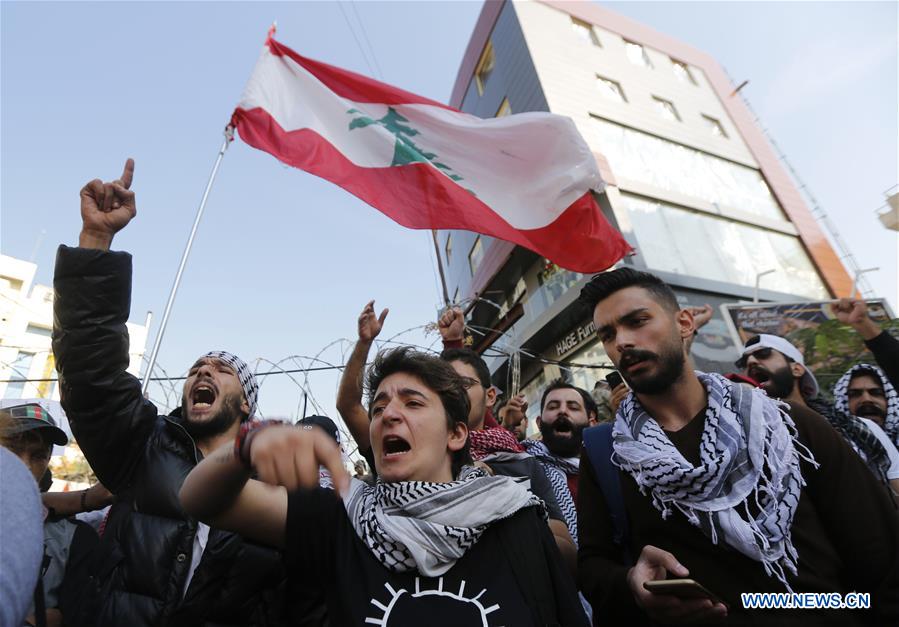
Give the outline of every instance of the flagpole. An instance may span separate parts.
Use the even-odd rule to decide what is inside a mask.
[[[210,175],[201,200],[172,286],[150,357],[142,386],[142,392],[145,396],[151,380],[151,377],[176,295],[197,230],[212,186],[221,162],[230,142],[233,140],[234,128],[229,124],[224,131],[224,138]]]
[[[442,289],[445,305],[448,309],[450,306],[450,301],[447,288],[444,271],[441,259],[439,246],[437,240],[437,232],[435,229],[431,229],[432,239],[434,247]]]

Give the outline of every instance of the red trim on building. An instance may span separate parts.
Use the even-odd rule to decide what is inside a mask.
[[[846,295],[851,288],[852,279],[829,242],[763,133],[758,127],[741,98],[732,95],[734,88],[722,68],[712,56],[643,24],[592,3],[539,0],[543,4],[621,35],[629,40],[654,48],[674,58],[702,69],[715,92],[759,166],[770,189],[793,224],[818,271],[832,295]]]

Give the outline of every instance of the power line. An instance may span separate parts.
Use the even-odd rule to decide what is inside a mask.
[[[346,12],[342,5],[342,2],[338,1],[337,4],[355,41],[356,41],[357,46],[362,54],[366,64],[368,67],[371,74],[374,75],[375,71],[359,39],[356,34],[355,30],[352,26]]]
[[[255,373],[259,376],[266,376],[276,374],[286,374],[312,371],[335,370],[335,369],[342,370],[345,366],[336,366],[310,367],[312,368],[286,370],[282,369],[261,373]],[[6,383],[14,381],[21,382],[53,382],[58,381],[58,378],[43,378],[39,379],[14,379],[0,380],[0,383]],[[179,376],[175,377],[151,377],[149,381],[169,381],[186,380],[188,376]]]
[[[350,3],[362,31],[363,37],[367,45],[378,74],[379,79],[383,81],[384,80],[383,73],[377,60],[375,52],[368,37],[364,23],[357,9],[357,4],[354,0],[350,0]]]

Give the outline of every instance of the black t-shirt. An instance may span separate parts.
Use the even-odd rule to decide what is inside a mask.
[[[414,572],[396,574],[386,569],[358,537],[341,502],[331,490],[318,489],[291,493],[288,502],[285,561],[294,589],[298,586],[321,592],[326,599],[330,626],[378,624],[383,627],[406,627],[525,626],[534,624],[533,615],[519,585],[521,574],[516,575],[510,563],[499,534],[506,533],[518,521],[537,516],[536,508],[525,508],[509,518],[491,525],[472,548],[442,577],[423,577]],[[569,605],[578,603],[573,583],[555,571],[556,579],[561,580],[555,595],[562,614],[570,614]],[[542,522],[539,527],[545,537],[536,539],[522,550],[556,551],[548,529]],[[557,552],[547,570],[560,571]],[[559,624],[584,624],[574,619]]]

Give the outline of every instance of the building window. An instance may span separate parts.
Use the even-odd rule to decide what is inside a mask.
[[[624,40],[626,56],[633,64],[651,69],[653,66],[645,49],[642,45]]]
[[[511,107],[508,98],[504,98],[495,116],[496,118],[508,116],[512,114]]]
[[[23,398],[30,368],[35,354],[23,351],[18,353],[16,358],[10,367],[7,385],[4,394],[4,399],[16,399]]]
[[[673,103],[667,100],[653,96],[653,100],[656,106],[658,113],[665,119],[671,121],[678,122],[682,121]]]
[[[600,41],[591,24],[588,23],[573,17],[571,17],[571,21],[572,27],[578,38],[582,41],[598,47],[602,47]]]
[[[478,236],[473,245],[468,257],[471,274],[473,277],[483,258],[483,249],[480,235]]]
[[[718,137],[727,138],[728,136],[720,122],[720,121],[710,116],[703,114],[702,116],[703,120],[710,131],[714,135]]]
[[[619,83],[610,79],[597,75],[596,80],[597,86],[602,96],[610,100],[623,103],[628,102]]]
[[[495,66],[495,59],[494,50],[492,44],[489,40],[484,50],[476,67],[475,74],[476,83],[479,95],[483,95],[487,81]]]
[[[665,191],[671,191],[704,201],[735,209],[767,219],[784,220],[784,215],[758,170],[670,141],[605,120],[594,117],[597,130],[597,138],[610,165],[616,176],[649,185]]]
[[[452,245],[452,237],[451,233],[447,233],[447,236],[445,246],[445,259],[447,264],[450,264],[451,259]]]
[[[680,82],[696,85],[698,84],[688,66],[683,62],[672,59],[671,60],[674,73]]]
[[[656,200],[624,193],[622,197],[633,227],[639,250],[649,268],[749,287],[753,286],[758,268],[772,268],[778,271],[765,279],[767,288],[817,300],[828,298],[827,291],[801,243],[797,237],[690,210]]]

